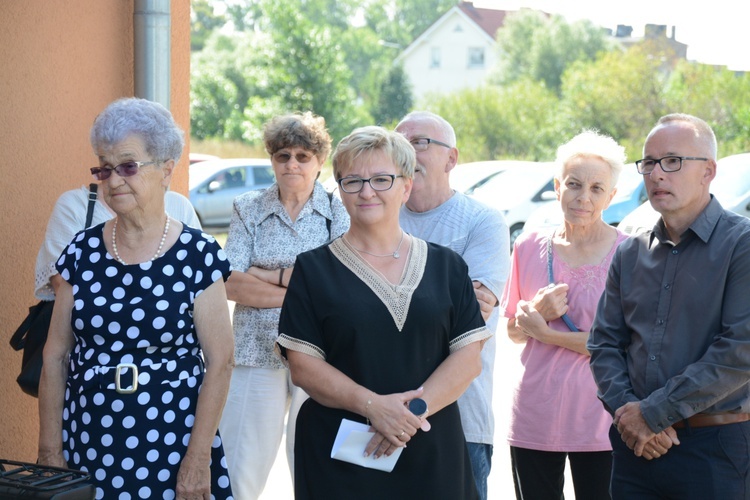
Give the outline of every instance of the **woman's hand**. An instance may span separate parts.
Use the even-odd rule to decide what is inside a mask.
[[[478,281],[473,281],[472,283],[476,297],[480,307],[481,314],[485,322],[488,320],[494,308],[498,303],[497,297],[484,285]]]
[[[547,323],[541,314],[532,307],[531,303],[525,303],[519,302],[515,318],[517,327],[527,336],[538,340],[544,342],[545,335],[549,329]]]
[[[407,442],[414,436],[422,424],[422,419],[411,412],[407,406],[410,401],[421,396],[424,391],[422,387],[416,390],[382,396],[374,394],[368,407],[366,417],[370,420],[372,427],[376,432],[365,449],[366,457],[374,453],[376,458],[383,455],[390,456],[398,447],[405,447]]]
[[[198,460],[186,455],[183,459],[177,475],[176,494],[175,500],[193,500],[198,499],[203,500],[207,500],[211,499],[210,488],[211,477],[209,463],[207,460]]]
[[[533,298],[529,302],[532,308],[540,314],[546,322],[551,321],[560,317],[568,311],[568,304],[567,295],[569,287],[566,283],[552,284],[539,290]]]

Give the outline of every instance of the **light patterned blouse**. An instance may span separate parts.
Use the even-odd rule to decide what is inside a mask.
[[[320,183],[316,181],[312,196],[305,205],[293,223],[280,201],[278,185],[274,184],[264,191],[252,191],[236,197],[225,250],[234,271],[244,272],[252,266],[268,269],[293,266],[299,253],[316,248],[342,235],[349,228],[349,216],[338,197],[330,197]],[[274,346],[277,339],[280,308],[269,308],[263,309],[236,304],[234,309],[233,322],[235,341],[235,363],[239,365],[277,369],[286,368],[274,351]],[[331,221],[330,234],[326,224],[327,220]]]

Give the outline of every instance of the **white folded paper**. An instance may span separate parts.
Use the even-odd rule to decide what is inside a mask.
[[[375,433],[370,431],[368,425],[346,419],[342,419],[340,426],[331,451],[331,458],[344,461],[365,467],[380,470],[386,472],[392,471],[404,448],[399,448],[392,454],[388,457],[384,455],[377,459],[374,458],[374,454],[365,457],[364,452],[367,445]]]

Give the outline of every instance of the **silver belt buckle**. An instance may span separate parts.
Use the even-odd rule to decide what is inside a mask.
[[[116,366],[115,379],[116,391],[121,394],[131,394],[137,391],[138,385],[138,369],[136,365],[131,363],[121,363]],[[123,371],[128,369],[132,371],[133,375],[133,382],[131,386],[127,388],[123,388],[121,385],[121,375]]]

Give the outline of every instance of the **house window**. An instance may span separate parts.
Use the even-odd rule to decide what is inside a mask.
[[[485,64],[485,49],[481,47],[470,47],[468,50],[468,68],[484,68]]]
[[[430,63],[429,68],[440,68],[441,62],[441,52],[439,47],[432,47],[431,50]]]

